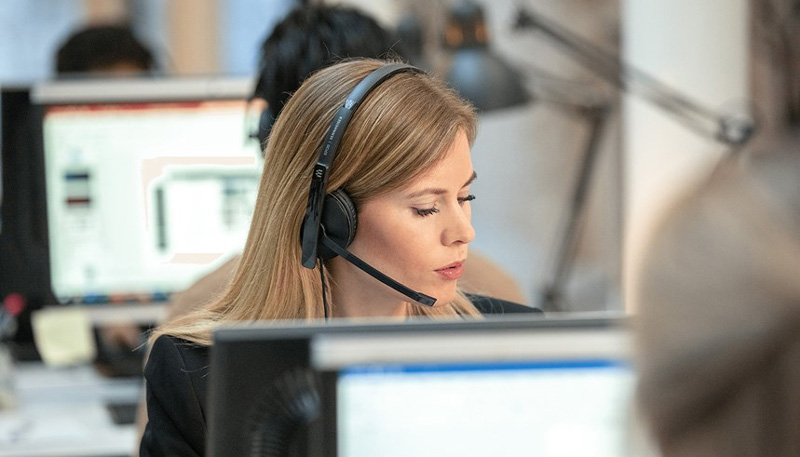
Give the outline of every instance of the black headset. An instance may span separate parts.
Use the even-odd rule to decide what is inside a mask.
[[[343,189],[338,189],[326,195],[325,191],[331,166],[346,128],[353,114],[369,93],[380,84],[395,74],[403,72],[424,73],[419,68],[405,64],[396,63],[386,65],[374,71],[357,84],[335,115],[322,144],[313,171],[305,217],[301,229],[302,266],[311,269],[315,268],[318,258],[322,262],[341,256],[375,278],[417,302],[431,306],[436,299],[412,290],[385,275],[354,255],[348,252],[347,248],[354,239],[357,226],[357,211],[351,199]]]

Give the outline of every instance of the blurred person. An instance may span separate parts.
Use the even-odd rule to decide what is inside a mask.
[[[800,257],[800,137],[796,132],[784,136],[768,149],[779,152],[744,157],[724,163],[704,182],[677,203],[654,234],[644,262],[637,300],[640,309],[637,318],[638,364],[640,371],[638,394],[640,406],[663,456],[800,456]]]
[[[55,68],[57,75],[61,78],[72,76],[131,76],[157,70],[152,51],[138,39],[131,28],[125,24],[108,24],[106,25],[90,25],[79,29],[66,38],[58,48],[55,61]]]

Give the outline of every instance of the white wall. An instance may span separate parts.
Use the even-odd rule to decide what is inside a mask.
[[[747,0],[624,0],[623,5],[623,51],[625,60],[709,108],[722,111],[740,111],[748,94],[748,15]],[[647,239],[666,207],[692,184],[707,174],[724,152],[721,146],[690,131],[658,109],[639,98],[628,96],[625,100],[623,125],[626,173],[625,178],[625,236],[623,261],[624,295],[627,309],[636,310],[635,300],[638,264],[645,252]]]
[[[44,0],[1,0],[0,5],[0,83],[23,82],[46,79],[52,76],[55,66],[55,54],[60,44],[82,20],[85,13],[83,0],[56,1]]]
[[[516,31],[512,28],[519,5],[524,4],[533,12],[612,52],[616,49],[618,2],[613,0],[594,1],[578,0],[541,0],[525,2],[495,0],[482,2],[485,7],[493,49],[526,75],[536,99],[528,108],[509,110],[482,115],[478,138],[473,151],[473,160],[480,176],[474,188],[478,197],[473,208],[473,220],[478,236],[474,244],[475,249],[494,256],[513,273],[533,303],[539,303],[543,287],[553,273],[576,179],[588,133],[587,120],[545,100],[549,98],[576,101],[598,94],[608,95],[608,102],[615,103],[615,96],[598,87],[600,80],[564,48],[539,31]],[[603,139],[590,183],[587,205],[574,262],[564,289],[564,310],[619,309],[619,259],[621,250],[619,168],[617,125],[613,116],[603,133]],[[557,81],[542,78],[537,69],[545,69],[563,80]]]
[[[398,22],[405,9],[407,1],[399,0],[321,0],[316,3],[331,4],[339,4],[351,6],[360,9],[374,17],[378,22],[387,27],[394,27]]]

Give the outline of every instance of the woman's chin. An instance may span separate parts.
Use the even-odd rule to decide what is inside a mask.
[[[456,291],[455,286],[452,290],[438,291],[437,295],[433,295],[436,300],[434,307],[440,307],[445,306],[450,303],[455,299],[456,295]]]

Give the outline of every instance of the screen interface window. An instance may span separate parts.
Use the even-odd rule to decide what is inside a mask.
[[[54,106],[47,107],[43,125],[52,287],[58,299],[66,303],[88,303],[112,301],[158,301],[167,299],[170,293],[184,288],[240,251],[245,242],[255,201],[260,173],[259,144],[247,135],[245,101],[216,100],[195,102],[106,104]]]
[[[634,382],[633,370],[626,362],[611,360],[567,360],[539,362],[426,365],[397,365],[352,367],[341,372],[337,384],[337,443],[339,457],[378,455],[393,457],[457,455],[462,456],[512,455],[617,457],[626,455],[627,435]]]

